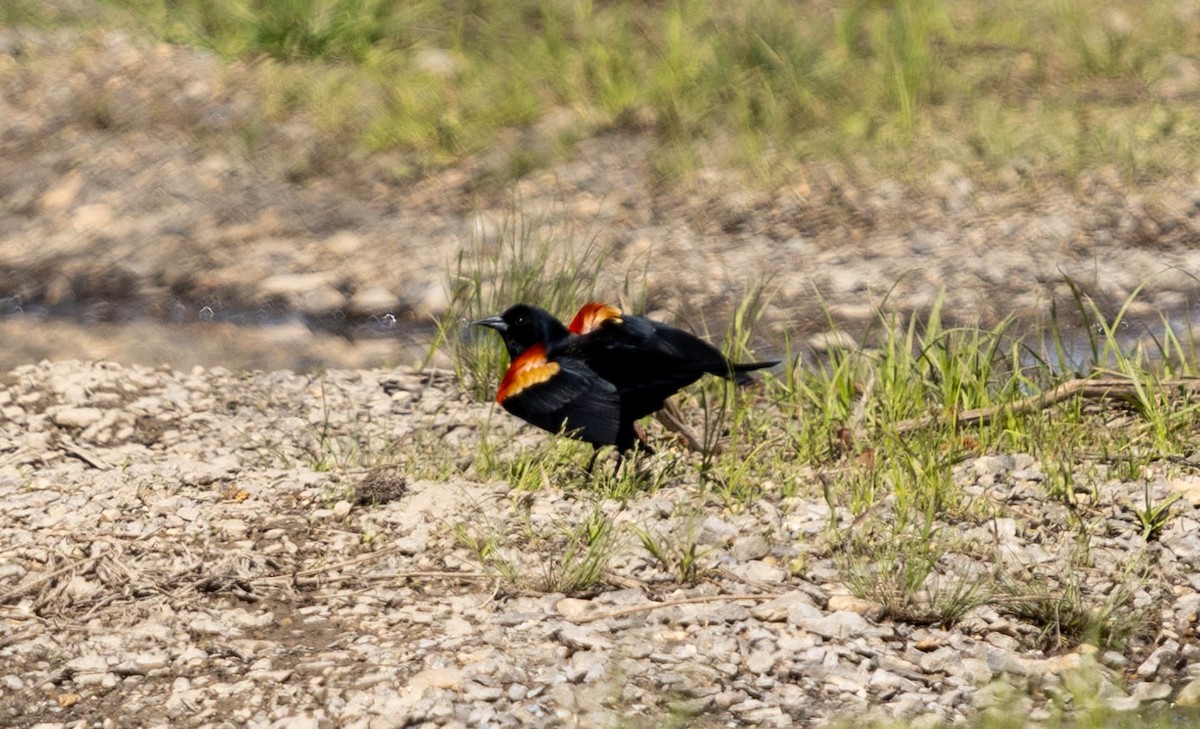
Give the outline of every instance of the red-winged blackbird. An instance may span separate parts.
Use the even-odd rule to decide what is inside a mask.
[[[706,374],[721,376],[743,385],[753,381],[747,372],[776,365],[777,361],[732,364],[718,349],[688,332],[642,317],[623,314],[618,308],[598,302],[589,302],[576,314],[569,328],[543,309],[519,303],[501,314],[474,323],[500,332],[512,362],[499,387],[497,401],[508,411],[547,431],[562,432],[596,446],[615,445],[621,456],[638,442],[635,421],[662,408],[666,399]]]

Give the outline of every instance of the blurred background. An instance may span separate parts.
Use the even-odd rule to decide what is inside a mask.
[[[1200,293],[1200,0],[947,2],[940,0],[765,1],[745,3],[518,0],[3,0],[0,20],[0,370],[47,358],[98,358],[154,365],[308,369],[420,363],[438,331],[451,331],[479,301],[547,298],[529,271],[587,278],[579,294],[598,295],[718,336],[752,291],[767,347],[854,342],[882,311],[919,312],[937,304],[958,323],[991,327],[1010,316],[1032,328],[1069,311],[1123,312],[1133,338],[1161,323],[1191,324]]]

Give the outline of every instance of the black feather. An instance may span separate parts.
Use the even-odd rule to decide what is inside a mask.
[[[595,444],[612,444],[617,442],[621,424],[621,398],[614,385],[602,379],[582,362],[570,357],[555,358],[560,370],[544,382],[528,386],[502,400],[501,404],[507,411],[542,429],[555,433],[563,432],[578,439]]]

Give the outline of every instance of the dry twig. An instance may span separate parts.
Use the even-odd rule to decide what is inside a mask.
[[[1121,399],[1134,402],[1139,396],[1139,388],[1131,379],[1106,378],[1102,379],[1077,379],[1066,382],[1048,391],[1009,403],[957,412],[952,419],[956,426],[986,424],[1002,414],[1022,415],[1045,409],[1076,396],[1088,399]],[[899,421],[894,427],[898,433],[905,433],[935,424],[941,419],[941,415],[931,415]],[[1200,393],[1200,377],[1161,381],[1157,386],[1166,389],[1175,388],[1189,394]]]
[[[660,609],[692,604],[699,604],[724,601],[764,601],[779,598],[780,594],[766,593],[750,594],[717,595],[694,597],[642,605],[572,618],[567,618],[576,624],[593,622],[606,619],[622,617]]]

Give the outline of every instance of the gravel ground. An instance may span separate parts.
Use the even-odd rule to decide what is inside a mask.
[[[884,618],[878,604],[851,596],[830,550],[830,519],[846,527],[849,514],[831,514],[815,473],[797,473],[796,496],[770,495],[734,512],[699,489],[693,476],[622,503],[548,484],[534,493],[513,493],[505,482],[480,483],[470,464],[491,406],[461,400],[449,375],[401,370],[331,371],[315,376],[65,362],[20,367],[0,382],[0,726],[426,727],[660,725],[668,714],[694,715],[697,726],[793,726],[864,714],[910,719],[920,726],[963,719],[995,703],[1041,715],[1074,672],[1093,671],[1102,701],[1120,710],[1200,702],[1200,576],[1200,477],[1164,478],[1152,467],[1146,481],[1082,481],[1099,499],[1072,515],[1091,524],[1087,559],[1080,561],[1067,507],[1044,499],[1037,463],[1021,454],[979,457],[955,467],[955,479],[979,507],[945,527],[955,535],[944,573],[962,576],[996,564],[1057,591],[1073,583],[1089,601],[1129,586],[1127,609],[1142,616],[1144,628],[1119,651],[1042,652],[1040,629],[993,604],[973,609],[950,630]],[[603,583],[575,595],[547,591],[563,553],[556,535],[600,512],[618,533]],[[663,569],[632,536],[636,528],[664,536],[689,534],[701,548],[701,579],[685,584]],[[1183,495],[1159,539],[1146,543],[1132,510],[1148,484],[1155,499]],[[524,578],[516,584],[484,565],[463,536],[498,536],[498,553]],[[520,450],[543,440],[502,413],[491,419],[492,434]],[[426,481],[431,454],[454,461],[437,465],[451,476]],[[672,462],[688,473],[688,455],[667,451],[651,468]]]
[[[486,155],[421,179],[399,178],[389,155],[364,156],[298,114],[263,112],[262,64],[225,64],[204,51],[154,43],[116,31],[0,27],[0,372],[0,437],[0,726],[537,726],[662,725],[665,716],[694,715],[697,726],[793,726],[868,714],[928,724],[962,719],[992,705],[1044,715],[1079,671],[1093,675],[1101,701],[1121,710],[1200,703],[1200,482],[1195,463],[1156,464],[1134,483],[1085,468],[1075,482],[1097,498],[1073,509],[1045,499],[1041,467],[1023,453],[979,457],[956,466],[955,478],[976,507],[938,526],[950,541],[937,573],[951,585],[1000,568],[1029,588],[1115,606],[1141,628],[1117,650],[1049,650],[1042,626],[995,601],[969,611],[951,630],[886,616],[880,604],[852,596],[831,525],[851,525],[821,497],[821,473],[801,472],[739,511],[700,489],[690,456],[666,449],[649,467],[676,469],[668,486],[621,503],[552,482],[532,494],[480,479],[472,465],[484,426],[519,450],[545,440],[487,405],[464,401],[445,373],[377,369],[238,373],[244,368],[364,367],[416,358],[416,324],[446,310],[445,272],[459,250],[502,230],[512,199],[532,224],[577,248],[593,241],[609,257],[596,290],[615,297],[629,271],[644,271],[650,309],[702,327],[701,312],[718,325],[744,290],[770,275],[774,289],[764,331],[804,338],[835,324],[855,332],[885,297],[898,310],[922,310],[945,291],[947,316],[988,325],[1011,315],[1034,317],[1067,296],[1068,275],[1109,311],[1145,282],[1131,315],[1194,316],[1200,268],[1200,184],[1187,178],[1139,190],[1105,169],[1086,174],[1067,189],[1016,169],[985,191],[949,166],[924,182],[860,181],[844,169],[813,165],[776,191],[744,192],[741,181],[703,169],[689,185],[663,190],[645,159],[653,141],[636,130],[615,130],[580,141],[575,154],[501,191],[478,184],[504,162]],[[600,585],[563,595],[564,534],[600,514],[616,535]],[[682,581],[643,549],[638,530],[699,548],[699,577]],[[1155,502],[1181,494],[1165,531],[1147,543],[1134,512],[1148,487]],[[517,145],[554,137],[560,117],[511,139]],[[340,335],[372,326],[404,341],[352,341]],[[71,357],[125,361],[29,363]]]

